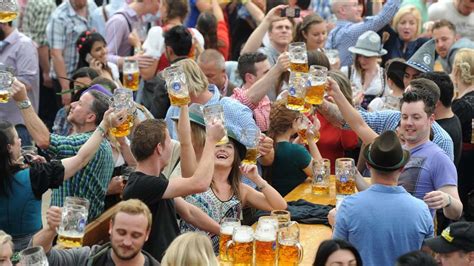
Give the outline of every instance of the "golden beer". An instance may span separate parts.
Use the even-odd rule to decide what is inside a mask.
[[[309,103],[305,101],[304,107],[303,110],[302,110],[299,112],[304,114],[307,113],[312,112],[312,105]]]
[[[126,121],[119,126],[110,129],[110,132],[113,136],[118,137],[124,137],[129,135],[130,133],[130,129],[132,128],[133,124],[133,115],[129,114],[127,117]]]
[[[308,142],[307,143],[306,133],[307,129],[302,129],[297,132],[297,133],[300,138],[303,142],[303,143],[307,144]],[[317,132],[314,137],[314,141],[316,144],[319,140],[320,138],[320,134],[321,133]]]
[[[124,72],[123,75],[123,86],[133,91],[134,91],[138,90],[139,84],[139,72],[137,71],[135,72]]]
[[[347,195],[354,194],[356,185],[355,181],[351,179],[349,179],[345,182],[341,182],[340,180],[336,179],[336,190],[337,194],[342,194]]]
[[[291,110],[299,111],[303,111],[305,102],[304,98],[288,95],[286,107]]]
[[[264,265],[272,266],[275,264],[276,254],[276,238],[275,234],[271,235],[267,234],[269,235],[258,235],[256,236],[255,247],[255,259],[256,265]]]
[[[317,105],[322,104],[324,96],[325,88],[325,83],[320,83],[322,84],[313,85],[307,88],[305,99],[306,102],[312,104]]]
[[[278,260],[278,265],[281,266],[289,266],[298,265],[299,261],[299,251],[297,246],[295,242],[293,241],[282,241],[279,243]]]
[[[57,244],[64,248],[68,249],[71,248],[82,247],[83,241],[83,234],[80,235],[80,236],[72,234],[70,235],[64,235],[60,234],[58,235]]]
[[[230,246],[227,252],[228,252],[228,257],[226,254],[226,248],[227,242],[231,240],[232,238],[232,231],[233,227],[232,226],[229,234],[228,234],[221,231],[219,238],[219,253],[220,261],[223,262],[232,262],[233,260],[233,248],[231,247]]]
[[[0,92],[0,103],[6,103],[8,102],[10,97],[10,93],[8,91],[4,90],[3,90],[1,91]]]
[[[255,165],[257,161],[258,151],[258,149],[256,148],[247,148],[246,156],[245,157],[242,161],[242,164]]]
[[[169,97],[171,104],[171,105],[176,106],[184,106],[189,104],[190,102],[190,98],[188,95],[184,95],[178,94],[169,93]]]
[[[12,21],[17,18],[18,14],[18,12],[12,11],[3,11],[1,12],[0,13],[0,23],[6,23]]]
[[[250,241],[244,240],[245,242],[241,241],[243,242],[238,241],[238,239],[234,239],[235,243],[233,249],[233,255],[234,261],[233,265],[238,266],[248,266],[252,265],[253,259],[253,242],[251,239]]]
[[[319,185],[313,184],[312,187],[312,193],[318,195],[328,195],[329,193],[329,186],[327,185]]]
[[[295,72],[302,72],[307,73],[309,71],[309,67],[307,63],[308,62],[295,61],[291,61],[290,64],[290,71]]]

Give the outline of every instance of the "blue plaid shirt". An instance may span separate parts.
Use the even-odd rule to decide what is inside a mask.
[[[90,203],[89,216],[88,220],[92,221],[103,212],[105,198],[109,182],[112,176],[114,164],[111,147],[107,140],[103,140],[98,150],[95,155],[87,165],[68,180],[65,180],[61,186],[53,191],[51,202],[51,206],[63,206],[65,197],[70,196],[82,197],[88,199]],[[80,148],[91,136],[92,132],[76,134],[68,136],[62,136],[55,134],[50,134],[50,145],[46,151],[49,155],[58,160],[76,155]]]
[[[341,66],[347,66],[352,65],[353,58],[352,53],[348,51],[348,48],[355,45],[359,36],[365,32],[371,30],[376,32],[383,28],[385,25],[389,24],[393,17],[400,7],[400,0],[388,0],[379,14],[375,16],[366,18],[363,22],[355,23],[348,21],[338,20],[334,29],[329,33],[326,45],[326,49],[336,49],[339,51],[339,55],[341,62]]]
[[[90,29],[90,22],[85,18],[78,15],[72,7],[68,0],[66,1],[59,6],[58,6],[52,14],[46,29],[47,40],[51,49],[58,49],[63,50],[64,61],[68,77],[70,77],[76,68],[79,57],[75,43],[82,32]],[[92,13],[97,7],[94,1],[88,0],[88,15]],[[50,72],[52,78],[57,78],[53,65],[52,63]]]
[[[387,110],[375,112],[370,112],[359,110],[359,113],[367,124],[378,134],[380,134],[388,130],[396,130],[399,124],[401,117],[401,112],[392,110]],[[432,142],[436,144],[447,153],[447,154],[452,161],[454,160],[454,154],[453,141],[449,135],[438,123],[434,122],[432,125],[432,129],[434,136]]]
[[[254,119],[252,111],[246,106],[240,103],[240,102],[229,97],[221,97],[220,93],[215,85],[211,84],[208,88],[211,93],[213,93],[212,97],[204,106],[215,104],[221,104],[224,110],[225,128],[232,130],[239,140],[240,142],[241,128],[258,128]],[[170,135],[174,139],[178,139],[177,133],[175,130],[175,126],[174,121],[170,118],[178,117],[180,112],[180,108],[176,106],[171,106],[168,110],[165,118]]]

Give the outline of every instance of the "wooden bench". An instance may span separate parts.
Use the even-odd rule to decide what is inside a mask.
[[[83,246],[90,246],[94,245],[99,244],[99,245],[104,243],[109,242],[109,226],[110,220],[112,216],[116,211],[118,205],[114,205],[95,220],[86,226],[85,234],[83,240]]]

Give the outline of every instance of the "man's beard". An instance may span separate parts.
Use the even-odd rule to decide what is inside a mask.
[[[136,257],[141,251],[140,249],[128,256],[122,256],[119,251],[119,248],[112,244],[112,248],[116,256],[122,260],[127,261],[132,259]]]

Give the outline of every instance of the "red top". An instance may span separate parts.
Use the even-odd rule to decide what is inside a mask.
[[[317,141],[317,146],[323,158],[329,159],[331,163],[331,173],[335,175],[335,160],[338,158],[344,157],[344,150],[350,150],[356,148],[358,143],[358,138],[355,132],[351,130],[346,130],[338,128],[334,126],[321,115],[317,112],[317,116],[319,120],[321,125],[320,132],[320,138],[318,142]]]
[[[226,61],[228,60],[230,47],[229,46],[230,41],[229,38],[229,33],[227,25],[225,21],[223,20],[222,20],[218,22],[217,29],[217,38],[223,45],[218,47],[218,51],[223,55]]]

